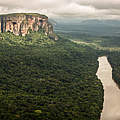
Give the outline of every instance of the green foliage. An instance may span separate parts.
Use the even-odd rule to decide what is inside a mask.
[[[0,42],[0,114],[0,119],[3,120],[96,120],[100,119],[100,114],[102,110],[103,98],[103,88],[101,83],[95,75],[98,67],[97,57],[97,52],[93,49],[89,47],[76,44],[67,40],[61,39],[56,42],[52,41],[46,36],[42,34],[36,32],[28,35],[24,37],[16,36],[10,33],[6,33],[0,34],[1,39]]]
[[[81,34],[77,35],[76,32],[72,31],[72,32],[67,34],[65,33],[61,33],[59,34],[66,37],[66,38],[71,40],[77,43],[83,44],[91,47],[97,49],[105,51],[116,51],[120,50],[119,45],[120,47],[120,36],[93,36],[86,34]]]
[[[110,52],[108,55],[108,59],[111,65],[113,70],[112,71],[114,81],[118,84],[119,88],[120,86],[120,51],[116,52]]]
[[[40,110],[35,110],[34,112],[38,114],[41,114],[43,112]]]
[[[30,31],[29,30],[30,34],[26,34],[28,35],[21,37],[23,36],[16,36],[13,34],[9,32],[4,33],[0,33],[1,44],[6,44],[12,46],[19,46],[23,47],[28,46],[43,46],[48,45],[52,44],[50,45],[54,44],[54,40],[52,40],[46,35],[42,32],[34,32]]]
[[[43,18],[49,18],[46,16],[41,14],[35,13],[15,13],[11,14],[6,14],[0,15],[0,17],[3,16],[3,17],[8,16],[8,17],[15,16],[15,17],[18,16],[24,16],[22,15],[31,16],[37,16],[38,17],[39,16]]]

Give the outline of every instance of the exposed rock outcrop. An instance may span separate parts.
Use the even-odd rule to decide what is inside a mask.
[[[16,35],[20,35],[24,36],[30,32],[31,31],[37,31],[41,30],[44,31],[45,34],[51,36],[49,37],[54,37],[55,40],[59,39],[57,38],[58,37],[54,35],[53,28],[52,23],[51,25],[48,21],[48,17],[47,16],[35,13],[13,13],[15,14],[0,15],[0,32],[11,32]]]

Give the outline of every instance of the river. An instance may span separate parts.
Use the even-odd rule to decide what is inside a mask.
[[[99,57],[98,59],[99,63],[99,67],[97,73],[98,78],[100,79],[103,85],[104,89],[104,99],[103,110],[101,116],[101,120],[120,120],[120,91],[116,84],[112,78],[112,70],[111,66],[108,61],[106,56],[102,56],[104,57]]]

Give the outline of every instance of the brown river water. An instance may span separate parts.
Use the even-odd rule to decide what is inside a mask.
[[[98,76],[98,77],[101,81],[103,85],[104,89],[104,99],[103,110],[101,115],[101,119],[99,120],[120,120],[120,90],[117,86],[113,79],[112,78],[112,70],[111,66],[108,61],[106,56],[102,56],[104,57],[99,57],[98,59],[99,63],[99,67],[96,75]]]

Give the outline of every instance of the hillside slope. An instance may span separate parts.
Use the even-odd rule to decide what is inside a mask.
[[[62,38],[57,41],[52,40],[48,38],[48,37],[41,33],[33,32],[25,37],[20,36],[16,36],[11,33],[1,33],[0,47],[0,114],[0,119],[5,120],[29,120],[74,120],[97,120],[100,118],[100,114],[102,110],[103,98],[103,90],[102,85],[95,75],[98,67],[97,58],[98,57],[96,51],[86,46],[78,45]]]

